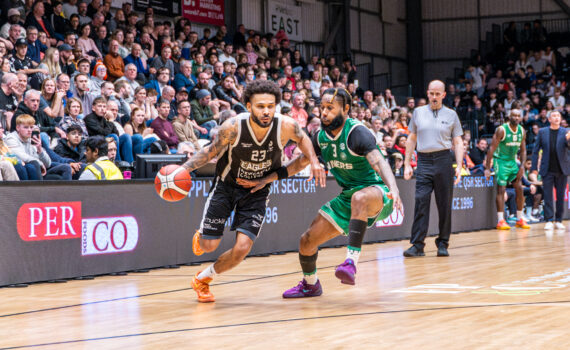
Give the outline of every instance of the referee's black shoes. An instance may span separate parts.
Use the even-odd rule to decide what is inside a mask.
[[[441,244],[438,248],[437,255],[439,257],[445,257],[449,256],[449,254],[447,248],[446,249],[445,245]]]
[[[412,245],[412,246],[405,251],[404,251],[403,255],[406,257],[416,257],[425,256],[425,254],[423,250],[418,248],[414,245]]]

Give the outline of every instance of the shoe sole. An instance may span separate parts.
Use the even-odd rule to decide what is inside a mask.
[[[516,228],[529,229],[530,229],[530,226],[515,226]]]
[[[342,270],[337,270],[335,271],[335,275],[339,280],[340,278],[341,283],[351,285],[355,285],[355,280],[354,276],[349,274]]]
[[[496,227],[496,229],[501,230],[509,230],[512,228],[510,227]]]
[[[205,253],[204,252],[200,247],[199,240],[199,232],[197,231],[194,235],[192,241],[192,250],[195,256],[200,256]]]
[[[425,256],[425,253],[421,252],[423,253],[417,253],[419,254],[413,255],[405,252],[402,254],[406,257],[420,257]]]
[[[449,257],[449,253],[443,254],[438,253],[437,256],[440,257]]]
[[[307,295],[291,296],[287,296],[283,295],[282,298],[285,299],[295,299],[311,297],[317,297],[322,295],[322,291],[321,291],[317,294]]]

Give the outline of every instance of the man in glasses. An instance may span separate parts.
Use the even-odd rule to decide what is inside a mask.
[[[498,222],[496,228],[500,230],[508,230],[511,228],[507,223],[504,217],[505,192],[507,185],[511,184],[515,190],[517,209],[516,215],[517,219],[516,224],[517,228],[529,229],[530,227],[523,217],[524,197],[521,178],[524,172],[524,164],[526,160],[526,149],[524,128],[520,124],[522,114],[520,109],[518,108],[512,108],[509,116],[509,122],[497,127],[493,137],[491,145],[488,151],[485,163],[485,178],[490,179],[491,158],[492,158],[498,185],[496,199]],[[520,150],[520,163],[517,163],[517,155]]]

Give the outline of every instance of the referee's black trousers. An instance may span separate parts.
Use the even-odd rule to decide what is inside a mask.
[[[451,219],[454,173],[453,168],[452,153],[448,150],[429,153],[418,153],[418,164],[416,172],[416,184],[414,218],[410,242],[419,249],[423,249],[425,245],[424,241],[428,232],[430,211],[431,194],[435,191],[435,198],[439,216],[439,236],[436,240],[437,247],[441,244],[448,248],[449,239],[451,232]]]

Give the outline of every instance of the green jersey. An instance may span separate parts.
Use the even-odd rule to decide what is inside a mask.
[[[361,123],[353,118],[348,118],[345,123],[343,128],[334,139],[323,130],[319,132],[317,139],[321,154],[327,165],[330,172],[335,178],[337,182],[344,190],[354,188],[360,186],[368,186],[382,184],[384,183],[378,174],[371,166],[365,156],[359,155],[348,147],[348,140],[351,133],[356,127],[366,127]]]
[[[500,142],[494,154],[494,158],[507,161],[516,161],[516,156],[520,149],[521,144],[523,139],[523,128],[521,125],[517,125],[517,130],[515,131],[512,130],[508,123],[506,123],[501,126],[505,133],[503,138]]]

